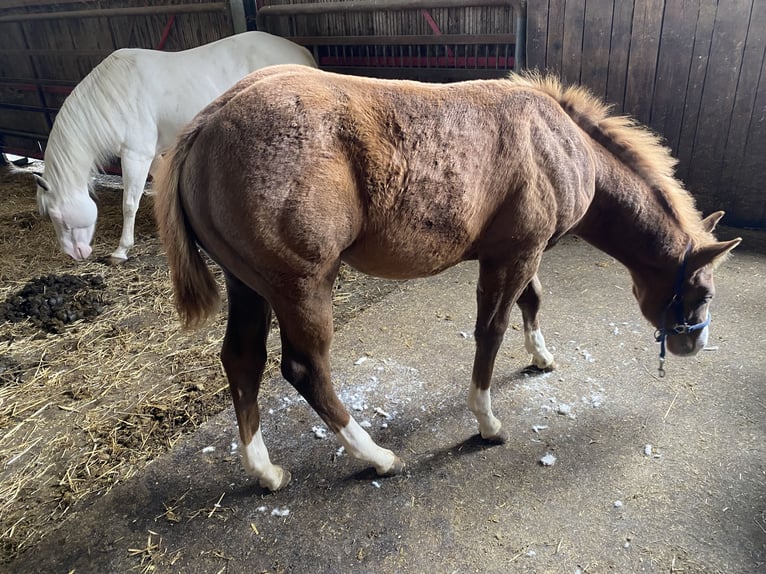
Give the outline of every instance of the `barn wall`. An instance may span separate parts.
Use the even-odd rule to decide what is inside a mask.
[[[586,0],[529,0],[527,8],[527,67],[558,72],[566,82],[582,83],[614,105],[617,111],[628,113],[663,135],[679,162],[678,173],[705,212],[721,208],[727,210],[725,224],[766,228],[766,194],[762,193],[766,174],[766,4],[763,0]]]
[[[285,37],[310,49],[321,68],[345,73],[436,81],[502,77],[522,64],[520,50],[523,43],[524,19],[523,0],[330,0],[309,2],[305,0],[264,0],[257,14],[256,23],[257,28]]]
[[[55,114],[72,88],[104,58],[115,49],[127,47],[160,48],[170,51],[187,49],[231,35],[234,31],[229,2],[213,2],[201,0],[169,0],[152,2],[132,0],[101,1],[59,0],[55,2],[34,0],[0,2],[0,145],[5,152],[40,158]]]

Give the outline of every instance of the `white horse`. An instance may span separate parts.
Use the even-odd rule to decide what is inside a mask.
[[[113,262],[125,261],[134,242],[135,217],[148,175],[153,172],[161,153],[172,144],[179,131],[205,106],[250,72],[270,65],[292,63],[317,67],[308,50],[285,39],[262,32],[246,32],[186,51],[172,53],[140,49],[120,49],[109,55],[78,84],[62,105],[50,133],[44,157],[44,175],[36,177],[38,206],[41,214],[48,214],[54,226],[59,243],[64,252],[77,260],[89,258],[98,209],[89,192],[93,173],[114,157],[120,157],[123,177],[123,228],[119,246],[111,255]]]

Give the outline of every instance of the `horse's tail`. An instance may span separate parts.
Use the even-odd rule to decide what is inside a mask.
[[[196,236],[187,219],[182,205],[179,185],[181,173],[201,124],[196,122],[183,133],[174,147],[167,153],[154,180],[154,210],[160,237],[166,252],[174,289],[175,306],[184,328],[194,328],[203,324],[221,308],[218,286],[214,277],[203,258],[197,246]]]

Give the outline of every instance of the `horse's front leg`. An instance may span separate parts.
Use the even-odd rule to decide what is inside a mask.
[[[134,246],[134,230],[136,216],[149,172],[153,162],[153,158],[139,155],[127,151],[121,159],[121,163],[123,182],[123,198],[122,202],[123,218],[123,225],[121,237],[118,247],[110,256],[111,261],[118,264],[127,260],[129,250]]]
[[[508,433],[503,429],[500,421],[494,416],[491,406],[490,385],[496,357],[508,325],[510,309],[536,272],[539,256],[533,261],[519,261],[513,266],[484,261],[480,261],[480,271],[477,289],[477,318],[475,331],[476,349],[468,401],[469,408],[476,416],[482,438],[492,443],[504,443],[508,438]]]
[[[538,315],[541,304],[542,286],[536,274],[518,297],[517,303],[522,313],[525,342],[525,348],[532,356],[532,364],[537,368],[543,370],[551,370],[555,368],[554,358],[545,345],[545,340],[541,331]]]

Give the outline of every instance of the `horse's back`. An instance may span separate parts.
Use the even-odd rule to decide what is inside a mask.
[[[539,164],[531,134],[540,134],[552,124],[572,140],[583,136],[549,97],[513,89],[506,80],[467,82],[450,86],[350,77],[301,68],[280,66],[257,72],[241,82],[230,100],[202,120],[186,187],[196,187],[192,203],[201,202],[199,227],[234,227],[258,234],[242,242],[241,248],[264,241],[263,236],[282,237],[283,242],[302,241],[306,259],[319,257],[325,241],[335,241],[329,251],[340,250],[344,259],[369,274],[396,277],[434,274],[464,259],[476,256],[495,215],[503,211],[497,243],[514,234],[530,244],[545,242],[580,216],[573,212],[565,222],[556,210],[561,202],[546,196],[550,189],[531,189],[530,179],[550,180],[553,175],[531,173]],[[546,169],[577,170],[586,152],[573,152],[567,167],[565,159]],[[226,213],[218,222],[209,214]]]

